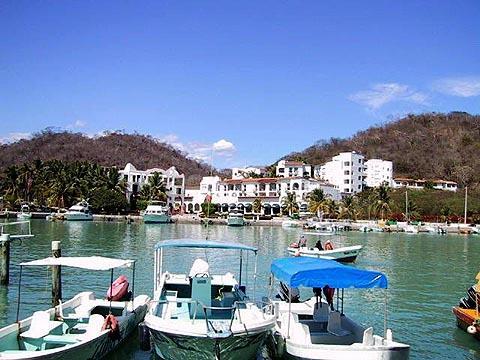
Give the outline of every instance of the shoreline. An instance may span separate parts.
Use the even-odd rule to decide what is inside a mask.
[[[405,232],[406,222],[399,222],[395,225],[384,225],[381,221],[367,220],[358,220],[354,222],[340,221],[326,221],[322,223],[328,226],[347,226],[349,230],[340,230],[340,232],[349,231],[376,232],[400,233]],[[443,234],[471,234],[480,233],[480,229],[471,224],[455,223],[450,224],[442,223],[425,223],[421,225],[411,225],[420,233],[428,233],[435,229],[434,233]],[[113,222],[142,223],[143,219],[141,215],[115,215],[93,214],[93,221],[100,222]],[[192,214],[185,214],[183,215],[172,215],[172,222],[182,224],[195,224],[200,225],[205,224],[206,219]],[[292,219],[286,218],[274,218],[270,220],[258,220],[254,219],[245,221],[245,226],[282,226],[283,221]],[[227,226],[227,220],[223,218],[209,218],[209,225],[222,225]],[[16,216],[17,212],[0,212],[0,219],[8,219],[17,220]],[[32,219],[44,219],[52,213],[32,212]],[[304,220],[297,220],[299,225],[292,228],[300,228],[307,222]],[[59,222],[65,220],[55,220]],[[313,228],[309,231],[315,231]]]

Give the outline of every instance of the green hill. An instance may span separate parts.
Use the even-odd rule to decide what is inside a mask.
[[[301,160],[313,164],[321,164],[331,159],[331,157],[343,151],[356,151],[362,153],[368,158],[378,158],[394,161],[394,176],[401,176],[430,179],[444,179],[456,181],[461,185],[478,185],[480,169],[480,116],[461,112],[453,112],[448,114],[428,113],[417,115],[409,115],[401,119],[365,129],[346,139],[334,138],[319,141],[315,144],[300,152],[289,154],[284,158]]]

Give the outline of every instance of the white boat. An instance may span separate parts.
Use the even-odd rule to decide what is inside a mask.
[[[113,350],[136,329],[138,324],[142,321],[147,311],[149,299],[147,295],[134,296],[134,278],[130,297],[119,301],[96,299],[93,292],[81,292],[69,300],[45,311],[35,311],[32,316],[19,321],[17,312],[17,322],[0,329],[0,359],[95,359],[103,357]],[[113,279],[113,269],[126,266],[134,268],[134,261],[92,256],[94,257],[65,257],[41,259],[20,264],[19,289],[21,289],[22,268],[35,266],[65,266],[93,270],[109,270]],[[18,294],[18,308],[20,305],[20,293]],[[104,329],[110,323],[111,328]]]
[[[65,219],[69,221],[89,221],[93,220],[93,216],[92,214],[90,205],[84,200],[82,200],[82,201],[76,204],[69,208],[67,212],[64,215]]]
[[[335,260],[341,262],[354,262],[362,249],[362,245],[356,245],[354,246],[344,247],[328,250],[320,250],[315,247],[309,247],[305,246],[301,247],[295,247],[289,246],[287,250],[290,255],[305,257],[318,258]]]
[[[230,212],[228,215],[227,221],[227,225],[230,226],[243,226],[245,225],[244,214],[241,212]]]
[[[407,225],[404,227],[404,231],[405,233],[416,234],[418,233],[418,227],[413,225]]]
[[[144,223],[171,223],[171,218],[169,209],[165,202],[157,201],[153,201],[149,203],[149,204],[143,214]]]
[[[383,229],[381,227],[368,225],[364,225],[359,228],[360,233],[361,232],[383,232]]]
[[[282,220],[281,226],[286,228],[295,227],[300,227],[301,225],[302,224],[298,221],[294,220],[284,220],[283,222]]]
[[[247,291],[242,284],[242,262],[247,252],[254,252],[256,265],[257,248],[240,244],[193,240],[164,240],[157,244],[155,249],[154,276],[154,299],[144,322],[150,331],[152,343],[157,355],[166,360],[189,359],[218,359],[227,360],[253,359],[274,326],[275,320],[272,307],[260,308],[246,295]],[[195,248],[205,250],[214,248],[215,256],[220,256],[221,250],[235,250],[240,253],[239,280],[230,272],[224,274],[214,275],[210,273],[209,264],[201,259],[196,259],[189,274],[170,273],[163,268],[164,251],[169,248]],[[256,266],[255,267],[252,294],[255,299]]]
[[[387,328],[385,320],[384,336],[374,335],[372,327],[363,326],[345,315],[343,311],[343,288],[387,288],[387,280],[384,274],[378,272],[363,270],[346,266],[330,260],[306,258],[284,258],[275,260],[271,266],[273,277],[282,282],[288,291],[287,297],[281,295],[279,300],[273,300],[276,314],[278,318],[275,335],[276,345],[273,350],[278,357],[282,356],[297,359],[345,360],[350,359],[375,360],[404,360],[409,358],[409,345],[394,341],[391,330]],[[293,290],[299,287],[316,288],[313,297],[307,301],[296,303],[291,302]],[[324,295],[325,300],[321,300],[322,286]],[[334,297],[336,292],[337,296],[336,307]]]
[[[21,211],[18,213],[17,214],[17,218],[23,220],[27,220],[32,218],[32,214],[31,213],[28,205],[27,204],[23,204],[21,207]]]

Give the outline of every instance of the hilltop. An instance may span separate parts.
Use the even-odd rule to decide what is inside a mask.
[[[448,114],[434,113],[428,113],[417,115],[409,115],[401,119],[383,124],[374,126],[359,132],[347,139],[333,138],[326,140],[322,140],[302,151],[285,156],[286,159],[301,160],[311,164],[323,164],[341,151],[356,151],[365,155],[368,159],[377,158],[393,161],[394,165],[394,176],[401,176],[430,179],[444,179],[456,181],[461,185],[478,185],[479,179],[477,175],[480,171],[480,116],[461,112],[453,112]]]
[[[31,138],[18,141],[14,143],[0,145],[0,172],[12,165],[18,165],[38,159],[45,161],[54,159],[68,162],[79,161],[90,161],[107,167],[114,166],[122,168],[129,162],[135,165],[137,169],[147,169],[157,167],[166,169],[171,166],[175,166],[180,173],[186,173],[187,183],[199,183],[201,177],[210,174],[211,168],[207,165],[189,158],[182,152],[165,143],[160,142],[152,137],[138,134],[126,134],[119,132],[115,132],[92,138],[80,133],[62,132],[56,132],[49,130],[44,130]]]

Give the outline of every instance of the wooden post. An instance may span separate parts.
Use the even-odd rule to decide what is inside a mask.
[[[10,234],[2,234],[0,237],[0,285],[9,285],[9,274],[10,252]]]
[[[61,281],[61,266],[52,266],[52,307],[59,305],[59,299],[60,301],[62,296]],[[52,257],[56,258],[61,257],[61,250],[60,241],[52,241]]]

